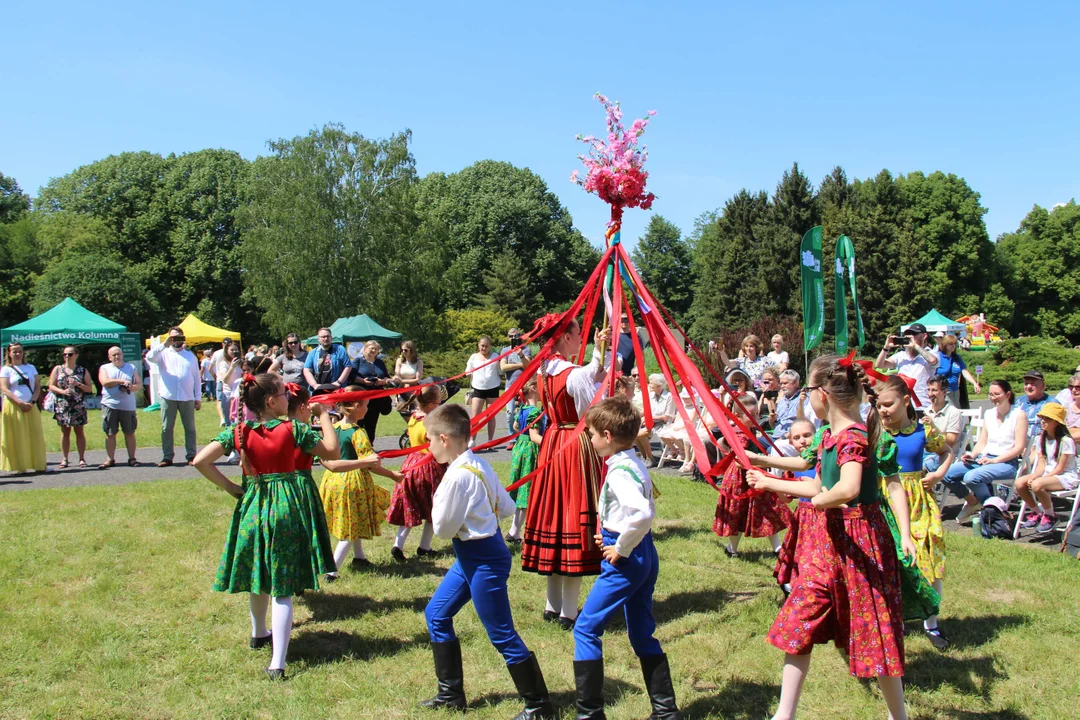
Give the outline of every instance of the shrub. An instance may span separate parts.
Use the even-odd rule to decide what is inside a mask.
[[[1016,390],[1022,388],[1022,375],[1029,370],[1040,370],[1045,376],[1047,392],[1053,394],[1063,388],[1080,363],[1080,350],[1075,350],[1049,339],[1038,337],[1004,340],[989,357],[983,352],[979,358],[966,353],[964,361],[979,364],[983,358],[993,358],[993,363],[984,363],[983,384],[999,379],[1008,380]]]
[[[440,334],[446,338],[443,349],[456,352],[466,352],[465,358],[475,350],[480,336],[489,336],[495,349],[502,347],[506,342],[508,330],[517,324],[517,320],[496,310],[479,309],[447,310],[440,318]],[[465,368],[462,362],[461,369]]]

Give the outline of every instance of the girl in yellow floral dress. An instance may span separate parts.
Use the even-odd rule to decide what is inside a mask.
[[[334,426],[341,449],[341,459],[332,461],[322,461],[328,472],[324,473],[320,486],[320,492],[330,533],[339,540],[333,555],[338,572],[351,550],[354,556],[352,566],[354,570],[362,570],[372,566],[363,551],[362,541],[381,535],[381,525],[390,501],[390,493],[373,482],[371,472],[400,482],[401,474],[382,467],[380,457],[375,453],[363,427],[359,424],[367,412],[368,400],[362,400],[352,403],[342,403],[339,407],[345,418]],[[337,579],[337,573],[329,573],[327,579],[332,582]],[[347,391],[358,391],[364,388],[350,386]]]
[[[910,537],[917,550],[917,566],[936,591],[941,595],[945,563],[944,535],[940,511],[933,494],[933,488],[941,480],[951,463],[952,450],[929,418],[919,421],[912,407],[913,394],[905,382],[903,376],[895,375],[877,386],[878,406],[884,428],[895,440],[901,480],[907,494],[910,511]],[[932,644],[941,651],[950,645],[938,625],[937,614],[924,619],[924,629]],[[937,470],[928,474],[922,467],[925,452],[937,454],[941,460]]]

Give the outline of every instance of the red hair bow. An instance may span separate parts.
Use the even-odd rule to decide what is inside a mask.
[[[292,396],[296,396],[301,390],[300,386],[296,383],[288,382],[290,383],[285,383],[285,388],[288,394]]]
[[[908,393],[916,408],[922,407],[921,402],[915,392],[916,379],[915,379],[905,375],[897,373],[897,375],[908,389]]]
[[[242,377],[243,382],[246,386],[252,384],[256,382],[256,378],[253,374],[249,373],[244,373]]]
[[[527,334],[527,338],[531,340],[542,336],[551,330],[557,327],[563,319],[565,313],[549,313],[537,319],[534,323],[532,330]]]

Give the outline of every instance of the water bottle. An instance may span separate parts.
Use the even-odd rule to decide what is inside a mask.
[[[979,514],[976,514],[972,520],[972,529],[973,535],[977,538],[983,538],[981,523],[981,518]]]

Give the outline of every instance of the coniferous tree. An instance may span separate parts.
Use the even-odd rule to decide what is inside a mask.
[[[644,235],[639,241],[632,254],[632,259],[643,280],[653,294],[683,326],[693,298],[693,258],[688,243],[682,238],[679,228],[659,215],[653,215]]]

